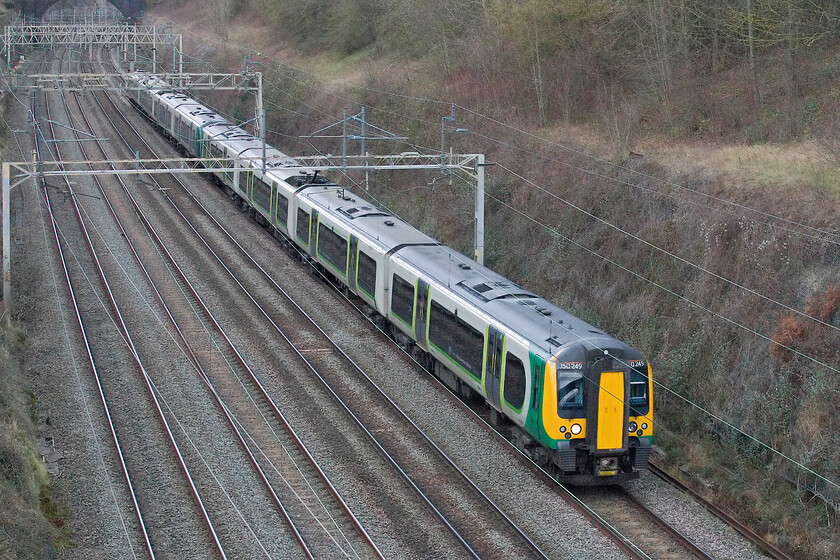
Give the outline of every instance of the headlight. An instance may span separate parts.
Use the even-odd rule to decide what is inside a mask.
[[[572,434],[576,435],[580,434],[582,429],[580,425],[578,424],[574,424],[571,426],[571,430]]]
[[[648,424],[643,422],[642,427],[643,430],[648,428]]]
[[[631,421],[628,426],[628,432],[632,433],[636,431],[637,429],[637,424],[635,421]]]
[[[567,432],[566,431],[566,427],[565,426],[561,426],[560,428],[560,432],[563,433]]]

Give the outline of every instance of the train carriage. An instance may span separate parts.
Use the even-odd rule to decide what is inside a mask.
[[[142,84],[150,89],[127,93],[134,103],[190,154],[220,157],[223,165],[237,170],[216,173],[232,197],[238,197],[260,222],[303,253],[303,257],[367,303],[370,316],[421,363],[460,396],[480,396],[490,408],[492,420],[509,433],[510,440],[560,480],[578,484],[615,483],[635,476],[647,463],[653,435],[653,387],[650,364],[636,350],[410,226],[294,161],[185,95],[167,90],[157,78],[138,74],[127,78],[128,84]]]

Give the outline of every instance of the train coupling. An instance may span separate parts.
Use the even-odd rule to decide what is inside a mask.
[[[618,474],[619,470],[619,461],[617,457],[602,457],[596,460],[595,469],[597,476],[614,476]]]

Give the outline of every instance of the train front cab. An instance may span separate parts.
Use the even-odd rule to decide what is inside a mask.
[[[650,368],[646,361],[634,351],[627,349],[585,349],[581,344],[559,351],[545,364],[542,417],[544,430],[548,437],[556,441],[557,448],[552,457],[559,480],[570,484],[583,485],[614,484],[637,477],[640,469],[646,467],[651,448],[653,430],[652,423],[652,384]]]

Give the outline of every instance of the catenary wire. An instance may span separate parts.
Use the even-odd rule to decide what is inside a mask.
[[[342,82],[343,86],[358,90],[377,93],[399,98],[445,106],[454,106],[470,114],[526,136],[534,140],[554,146],[571,153],[591,159],[600,163],[630,171],[632,173],[648,179],[728,205],[809,230],[821,235],[838,236],[836,234],[793,220],[755,209],[745,205],[693,189],[687,187],[678,183],[636,170],[628,168],[586,152],[543,137],[499,120],[459,104],[431,98],[401,94],[368,86]],[[323,79],[319,74],[299,68],[265,54],[257,54],[283,68],[317,79]],[[357,101],[342,96],[327,93],[335,98],[354,103]],[[205,40],[205,38],[187,29],[187,33]],[[270,84],[276,89],[283,91],[278,85]],[[438,124],[426,120],[428,124]],[[245,47],[238,46],[239,49],[245,50]],[[822,236],[815,238],[825,240]],[[405,114],[400,116],[408,118]],[[253,49],[247,49],[252,53]]]
[[[508,167],[498,162],[497,166],[526,184],[597,221],[614,230],[672,258],[695,269],[762,299],[779,306],[792,313],[804,317],[831,329],[840,332],[840,328],[818,318],[796,309],[784,303],[769,297],[755,290],[727,278],[648,241],[596,215],[565,199]]]
[[[828,232],[823,231],[816,228],[812,228],[803,224],[789,220],[786,220],[777,216],[775,216],[771,214],[763,213],[761,212],[745,206],[736,204],[737,203],[731,203],[745,210],[753,211],[767,216],[770,217],[784,221],[786,221],[790,223],[814,230],[824,234]],[[517,130],[526,134],[531,134],[506,124],[499,121],[496,121],[490,117],[485,116],[465,108],[461,106],[458,107],[462,107],[461,108],[479,116],[479,117],[489,119],[502,125],[512,129]],[[692,189],[688,189],[685,187],[671,183],[667,182],[662,179],[641,173],[634,170],[634,172],[644,175],[655,180],[664,182],[669,185],[679,187],[677,188],[685,189],[692,192],[697,192]],[[556,143],[551,142],[550,140],[544,139],[541,138],[535,135],[532,135],[534,138],[543,141],[558,145],[560,147],[566,149],[566,147]],[[711,198],[717,200],[721,202],[730,203],[730,201],[722,200],[724,199],[719,199],[710,195],[706,195],[705,193],[697,193]],[[419,100],[422,101],[433,101],[435,100],[430,100],[422,98],[420,98],[412,96],[400,96],[403,97]],[[373,90],[369,88],[364,88],[362,89],[366,89],[370,91],[380,91],[381,93],[385,93],[391,95],[393,94],[390,92],[386,92],[378,90]],[[592,157],[600,161],[605,161],[593,156],[581,152],[581,155],[584,155],[588,157]],[[693,405],[698,407],[700,406],[693,403],[692,403],[683,397],[679,395],[676,395]],[[792,350],[794,349],[786,348],[807,358],[811,358],[810,357]],[[548,230],[553,232],[554,233],[559,235],[558,232],[554,231],[554,230],[547,226],[545,226]],[[722,421],[731,427],[735,429],[739,429],[738,428],[720,419]],[[702,306],[699,306],[691,301],[686,299],[689,303],[698,307],[702,308]],[[763,335],[754,331],[750,331],[757,335],[766,338],[768,338]],[[490,197],[493,198],[502,204],[507,206],[504,202],[499,200],[494,197]],[[672,294],[678,297],[683,297],[673,292],[672,293]],[[718,315],[719,316],[731,322],[732,321],[722,316]],[[832,366],[827,366],[826,364],[822,364],[831,369],[834,369],[830,367]],[[753,437],[748,434],[744,433],[747,437]],[[434,102],[440,103],[444,103],[442,102],[436,101]],[[770,301],[775,301],[773,300],[769,300],[770,299],[768,298],[764,298],[767,299]],[[300,71],[299,69],[295,69],[296,71]],[[726,280],[726,279],[721,277],[721,279]],[[755,294],[761,296],[762,298],[761,294]],[[732,323],[738,325],[736,324],[739,324],[734,322]],[[748,330],[752,330],[745,327],[742,328],[747,328]],[[744,288],[747,289],[749,292],[749,288]],[[645,241],[643,240],[639,240],[643,242]],[[631,272],[629,269],[625,269]],[[783,345],[779,345],[783,347],[785,346]],[[808,468],[806,467],[802,467],[806,469]],[[673,255],[671,255],[677,257],[675,258],[680,258]],[[666,390],[671,390],[666,388]],[[691,263],[686,263],[689,264],[693,264]],[[828,325],[831,326],[834,328],[832,325]],[[614,263],[612,264],[616,264],[618,263]],[[820,363],[822,362],[818,362],[816,363]],[[269,58],[271,57],[266,57]],[[286,136],[288,135],[283,135]],[[606,162],[609,163],[611,162]],[[784,304],[779,304],[782,305]]]

